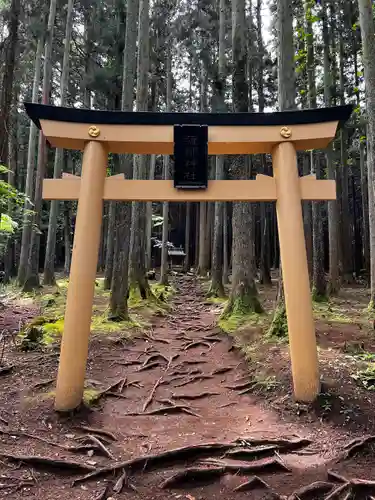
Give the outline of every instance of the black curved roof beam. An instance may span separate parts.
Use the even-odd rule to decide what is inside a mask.
[[[82,149],[88,140],[97,140],[108,143],[109,151],[116,153],[165,154],[173,154],[173,125],[207,125],[209,129],[209,154],[238,154],[269,153],[277,143],[287,140],[280,133],[280,127],[290,127],[291,135],[287,139],[295,143],[296,149],[325,148],[335,136],[338,126],[349,119],[353,109],[351,105],[336,107],[268,113],[165,113],[141,112],[101,111],[51,106],[31,103],[25,103],[26,112],[37,127],[41,129],[52,146],[70,149]],[[93,124],[99,129],[99,135],[93,138],[88,135],[88,130]]]

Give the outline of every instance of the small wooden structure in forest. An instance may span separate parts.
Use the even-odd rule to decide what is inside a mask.
[[[78,200],[78,205],[73,252],[54,408],[60,411],[72,410],[80,405],[83,394],[102,216],[103,200],[132,201],[276,201],[281,256],[289,336],[294,393],[297,400],[309,402],[315,399],[320,389],[317,350],[303,224],[301,200],[336,200],[336,186],[334,180],[317,180],[315,176],[298,177],[296,151],[327,147],[335,136],[339,122],[345,121],[351,116],[351,106],[301,111],[291,111],[265,114],[255,113],[224,114],[188,113],[108,112],[57,107],[35,104],[25,104],[29,116],[45,135],[51,146],[84,151],[81,177],[66,175],[61,179],[45,179],[43,187],[43,199]],[[127,180],[122,175],[106,178],[107,157],[110,152],[119,153],[175,155],[176,164],[174,180]],[[271,153],[273,160],[273,177],[258,175],[255,180],[227,180],[207,181],[207,155],[241,155]]]
[[[181,248],[171,248],[169,249],[168,250],[168,258],[170,270],[174,268],[172,267],[178,265],[182,266],[184,262],[186,255],[185,251]]]

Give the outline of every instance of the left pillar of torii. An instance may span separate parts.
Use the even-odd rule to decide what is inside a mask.
[[[348,119],[352,110],[351,106],[306,111],[263,114],[147,113],[106,112],[64,108],[26,103],[25,107],[30,117],[42,131],[52,146],[83,151],[82,170],[81,177],[65,174],[62,179],[45,179],[43,186],[43,199],[78,200],[78,205],[70,276],[56,392],[55,407],[57,411],[69,411],[78,407],[82,401],[86,368],[102,217],[103,200],[132,201],[276,201],[288,323],[292,371],[295,397],[302,401],[313,401],[319,390],[319,377],[317,355],[302,218],[301,200],[336,200],[336,182],[328,180],[316,180],[315,176],[298,177],[296,151],[317,148],[326,148],[335,135],[338,123]],[[274,178],[261,175],[254,180],[209,181],[195,189],[177,189],[173,181],[126,180],[122,175],[106,177],[108,153],[159,154],[170,155],[174,153],[174,125],[208,126],[208,155],[271,153],[273,158]],[[199,178],[200,172],[190,172],[186,179]]]

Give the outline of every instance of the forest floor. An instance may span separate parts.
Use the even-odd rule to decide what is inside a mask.
[[[206,301],[203,283],[193,277],[178,276],[174,285],[177,291],[170,307],[146,312],[133,303],[136,324],[111,326],[104,318],[106,295],[97,292],[87,374],[86,406],[73,414],[62,416],[53,411],[53,389],[58,363],[58,343],[56,339],[60,326],[56,318],[49,324],[46,345],[38,351],[20,352],[20,340],[9,334],[19,331],[19,324],[41,314],[57,314],[62,298],[51,290],[43,299],[13,297],[0,315],[0,340],[5,352],[1,358],[0,377],[0,498],[57,500],[160,499],[200,500],[218,499],[283,499],[294,500],[368,498],[375,494],[374,454],[375,392],[371,391],[371,372],[375,373],[375,334],[372,322],[364,312],[367,295],[362,289],[345,289],[335,301],[315,306],[324,392],[313,406],[295,404],[292,400],[288,348],[285,339],[270,339],[264,334],[271,315],[253,318],[235,332],[233,325],[221,325],[234,332],[229,335],[216,326],[222,304]],[[261,300],[268,310],[272,309],[275,289],[261,288]]]

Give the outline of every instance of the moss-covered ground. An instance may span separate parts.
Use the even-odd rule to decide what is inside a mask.
[[[95,284],[95,295],[93,305],[93,312],[91,324],[91,332],[95,335],[111,335],[116,334],[122,338],[129,339],[137,332],[150,326],[150,322],[153,316],[162,316],[166,314],[171,306],[170,302],[175,292],[174,286],[165,286],[151,282],[152,298],[144,300],[138,295],[130,293],[128,304],[131,319],[129,321],[115,322],[108,319],[108,305],[110,292],[104,289],[104,278],[97,278]],[[39,293],[29,294],[23,294],[18,299],[32,303],[38,306],[40,313],[33,321],[25,325],[20,332],[19,337],[21,348],[25,351],[48,347],[59,341],[64,330],[64,315],[69,281],[66,277],[57,280],[56,286],[42,288]],[[13,288],[8,289],[13,292]]]

